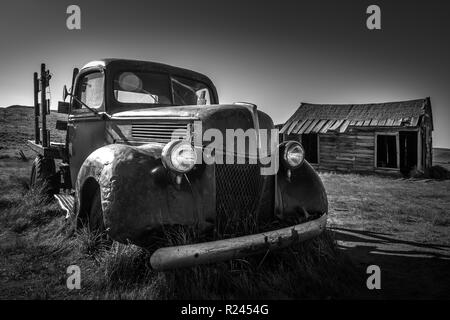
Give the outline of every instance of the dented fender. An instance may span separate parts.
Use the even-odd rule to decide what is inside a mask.
[[[78,174],[76,185],[76,216],[82,215],[83,187],[93,179],[99,186],[105,226],[110,237],[120,242],[130,242],[143,245],[149,232],[165,224],[190,224],[199,220],[195,206],[194,196],[189,187],[184,184],[180,186],[170,183],[171,175],[163,166],[161,160],[161,153],[163,145],[158,143],[152,143],[137,147],[121,144],[113,144],[102,147],[93,152],[84,162]]]
[[[317,215],[321,215],[328,212],[328,204],[326,192],[323,184],[318,174],[308,162],[306,160],[300,167],[293,170],[289,174],[287,169],[280,166],[277,176],[276,209],[276,213],[283,218],[294,217],[307,217],[312,214]]]

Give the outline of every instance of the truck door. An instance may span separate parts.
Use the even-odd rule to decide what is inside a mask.
[[[70,166],[70,170],[72,185],[75,186],[76,181],[79,170],[84,161],[93,151],[106,144],[105,137],[105,120],[99,115],[105,111],[104,71],[100,70],[91,70],[89,71],[83,71],[78,75],[74,93],[76,98],[84,103],[98,113],[93,112],[74,99],[72,101],[72,106],[68,121],[68,147]]]

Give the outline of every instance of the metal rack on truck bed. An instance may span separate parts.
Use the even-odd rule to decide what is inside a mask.
[[[47,126],[47,117],[50,113],[50,99],[47,98],[47,90],[50,84],[51,75],[45,64],[41,64],[40,77],[36,71],[33,76],[34,92],[34,115],[35,135],[34,140],[28,140],[27,144],[37,155],[34,161],[31,174],[30,186],[33,188],[39,186],[43,187],[45,192],[50,196],[59,194],[61,188],[68,190],[72,189],[69,168],[69,159],[67,147],[67,143],[55,142],[50,142],[50,131]],[[67,121],[58,120],[56,123],[56,129],[67,131]],[[67,108],[67,104],[61,103],[58,106],[58,112],[65,111],[61,109]],[[61,160],[57,167],[56,169],[55,160]],[[68,113],[67,111],[62,113]]]

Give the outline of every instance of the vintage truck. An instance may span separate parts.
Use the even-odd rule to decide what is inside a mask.
[[[271,174],[261,174],[262,161],[246,161],[242,163],[206,163],[198,161],[197,152],[205,149],[205,142],[197,137],[210,128],[223,133],[230,129],[254,130],[258,142],[262,131],[275,128],[270,117],[250,103],[219,104],[216,88],[209,78],[194,71],[152,62],[117,59],[105,59],[87,63],[81,70],[74,69],[70,92],[64,87],[64,101],[58,103],[58,112],[68,114],[67,122],[58,120],[56,128],[67,131],[65,143],[51,143],[45,117],[50,111],[46,93],[51,74],[42,64],[40,78],[34,73],[35,123],[35,140],[27,142],[38,154],[32,166],[31,186],[45,185],[45,192],[54,197],[67,213],[66,217],[78,227],[87,226],[91,232],[101,232],[118,242],[135,244],[152,250],[151,265],[158,270],[188,266],[241,257],[283,247],[318,236],[326,226],[328,205],[325,191],[319,176],[305,159],[304,150],[298,141],[284,141],[269,149],[267,156],[275,155],[280,167]],[[194,241],[186,244],[164,246],[160,240],[173,227],[185,227],[195,231]],[[250,152],[230,154],[228,149],[222,153],[232,157],[251,158]],[[195,124],[200,124],[201,132],[195,130]]]

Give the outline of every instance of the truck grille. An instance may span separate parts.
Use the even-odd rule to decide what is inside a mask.
[[[256,164],[215,164],[216,201],[217,229],[220,236],[228,236],[255,232],[257,227],[257,220],[256,211],[261,194],[264,180],[264,176],[260,175],[260,167]]]
[[[179,122],[157,121],[150,123],[138,123],[132,124],[131,134],[133,138],[138,140],[156,142],[166,143],[172,140],[174,132],[176,131],[176,136],[184,138],[188,136],[189,132],[188,128],[189,124],[185,122]]]

